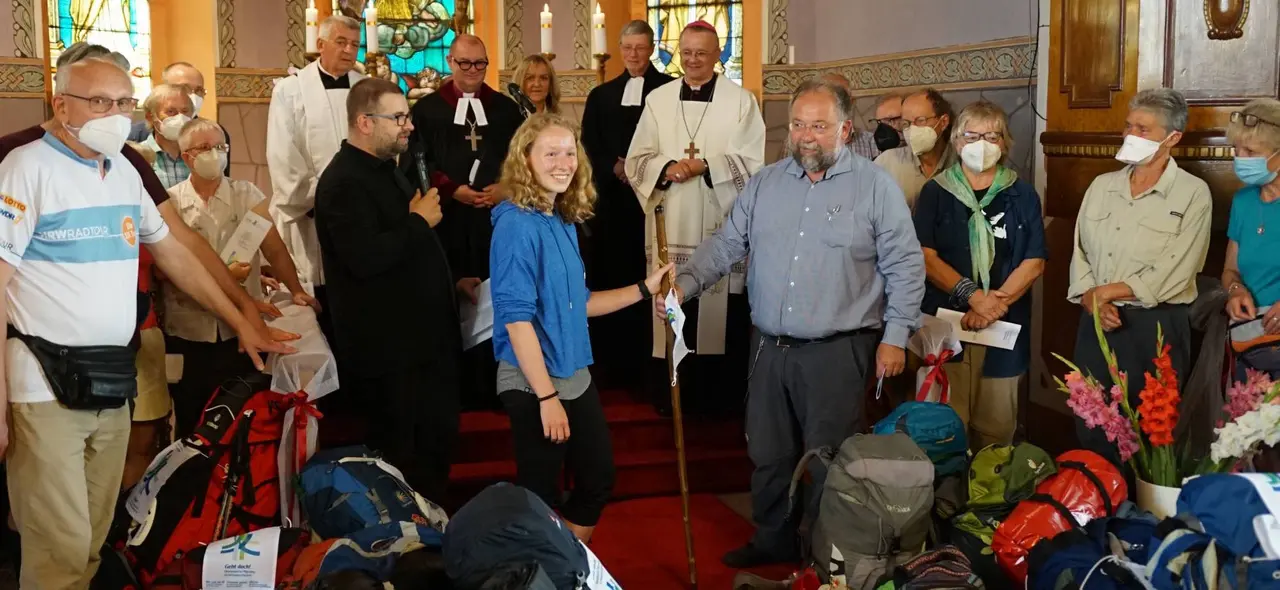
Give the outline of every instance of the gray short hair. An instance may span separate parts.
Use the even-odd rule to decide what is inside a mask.
[[[179,149],[185,152],[193,147],[194,138],[197,134],[210,130],[215,131],[221,136],[225,138],[225,134],[220,126],[216,123],[208,119],[196,118],[185,124],[181,130],[178,141]]]
[[[194,108],[191,104],[189,95],[183,86],[170,84],[161,84],[152,88],[151,92],[145,100],[142,105],[144,112],[155,114],[161,104],[165,101],[172,98],[181,98]]]
[[[636,19],[625,24],[621,31],[620,37],[632,35],[645,35],[652,43],[656,36],[654,31],[650,25],[644,20]]]
[[[90,62],[99,62],[109,64],[118,67],[119,64],[108,56],[94,57],[83,57],[73,61],[69,61],[63,65],[58,67],[54,79],[54,95],[66,94],[74,71],[78,64],[84,64]],[[124,70],[126,74],[128,70]]]
[[[78,42],[65,49],[60,55],[55,64],[55,70],[83,60],[93,58],[103,59],[111,62],[127,72],[131,69],[128,59],[123,55],[104,46],[82,42]]]
[[[814,93],[825,93],[835,99],[838,115],[842,121],[851,120],[853,110],[851,95],[845,87],[837,83],[818,77],[806,80],[793,93],[789,103],[789,111],[794,107],[794,103],[803,95]]]
[[[355,19],[344,15],[333,15],[321,22],[319,26],[319,33],[318,38],[326,40],[330,40],[332,31],[335,27],[353,30],[359,32],[361,27],[361,23]]]
[[[1185,98],[1179,91],[1165,88],[1143,90],[1135,95],[1129,104],[1129,111],[1144,110],[1157,115],[1161,118],[1167,131],[1185,131],[1188,123],[1188,106]]]

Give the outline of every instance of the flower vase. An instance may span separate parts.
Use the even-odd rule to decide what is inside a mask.
[[[1180,487],[1170,487],[1153,484],[1138,478],[1136,503],[1139,508],[1151,513],[1157,518],[1162,520],[1177,515],[1177,502],[1181,489]]]

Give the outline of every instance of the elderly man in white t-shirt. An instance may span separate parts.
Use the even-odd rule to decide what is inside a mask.
[[[253,329],[191,253],[171,235],[136,170],[121,154],[137,101],[128,75],[109,60],[89,59],[58,69],[52,103],[55,123],[41,139],[14,149],[0,165],[0,209],[9,214],[0,226],[0,286],[6,290],[0,309],[8,321],[7,351],[0,359],[0,413],[11,412],[10,420],[0,414],[0,450],[8,446],[8,489],[21,539],[23,559],[19,583],[22,588],[87,588],[99,564],[98,552],[109,529],[119,492],[130,429],[129,399],[136,391],[134,352],[128,345],[137,326],[139,304],[137,286],[139,245],[146,244],[159,266],[175,284],[244,332]]]
[[[191,170],[190,177],[169,189],[170,197],[186,224],[207,240],[216,252],[224,253],[238,228],[258,226],[261,237],[260,245],[228,264],[231,273],[257,301],[263,299],[260,272],[261,258],[265,257],[276,279],[293,293],[295,303],[319,308],[318,303],[303,288],[293,261],[268,212],[269,203],[259,189],[251,182],[230,179],[224,176],[228,149],[221,126],[209,120],[197,119],[187,123],[178,134],[177,145],[185,166]],[[162,285],[167,353],[182,356],[182,376],[170,389],[173,398],[176,437],[192,434],[205,403],[215,388],[226,379],[246,374],[254,368],[239,350],[236,332],[173,284],[167,282]],[[279,311],[264,302],[263,311],[269,315],[279,316]]]

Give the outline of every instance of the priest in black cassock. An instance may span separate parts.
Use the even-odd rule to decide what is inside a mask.
[[[413,127],[406,98],[398,86],[382,79],[368,78],[354,84],[347,98],[348,137],[318,180],[315,205],[317,230],[338,343],[335,351],[343,388],[365,410],[368,421],[367,443],[403,471],[410,485],[435,503],[443,500],[459,426],[461,337],[455,283],[447,256],[435,229],[443,217],[436,190],[424,194],[397,168],[395,157],[406,152]]]
[[[582,123],[582,142],[593,168],[598,197],[594,217],[587,222],[590,231],[586,246],[588,287],[593,290],[606,290],[632,285],[635,277],[645,275],[645,215],[629,185],[623,168],[632,137],[643,113],[644,101],[651,91],[675,79],[658,71],[650,62],[654,47],[654,31],[645,20],[633,20],[624,26],[620,36],[619,49],[626,69],[621,75],[593,89],[587,98]],[[603,386],[635,384],[634,377],[644,372],[649,354],[650,319],[648,309],[635,306],[610,315],[592,318],[590,325],[596,378]]]
[[[489,63],[486,47],[479,38],[471,35],[458,35],[450,45],[448,61],[453,75],[438,91],[419,100],[412,109],[416,140],[412,142],[423,150],[431,184],[439,190],[444,216],[439,232],[447,251],[460,294],[474,301],[479,284],[490,277],[488,265],[491,233],[490,210],[502,197],[497,185],[502,163],[507,154],[508,146],[523,118],[515,102],[484,84],[484,79]],[[496,363],[491,342],[486,340],[463,353],[464,407],[496,407]],[[402,158],[401,165],[410,178],[418,178],[414,158]]]

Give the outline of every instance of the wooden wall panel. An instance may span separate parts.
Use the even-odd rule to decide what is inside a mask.
[[[1273,0],[1168,0],[1164,85],[1182,91],[1190,103],[1205,105],[1237,105],[1259,97],[1276,97],[1280,92],[1280,5]],[[1211,39],[1211,31],[1207,16],[1221,14],[1223,23],[1234,20],[1226,17],[1242,14],[1246,1],[1248,6],[1247,18],[1240,29],[1241,37],[1230,39]],[[1223,35],[1228,33],[1229,26],[1222,29]],[[1228,10],[1219,12],[1225,6]]]
[[[1125,62],[1123,53],[1125,26],[1124,0],[1062,0],[1062,45],[1061,92],[1067,95],[1069,108],[1108,108],[1112,106],[1112,95],[1123,88]]]

